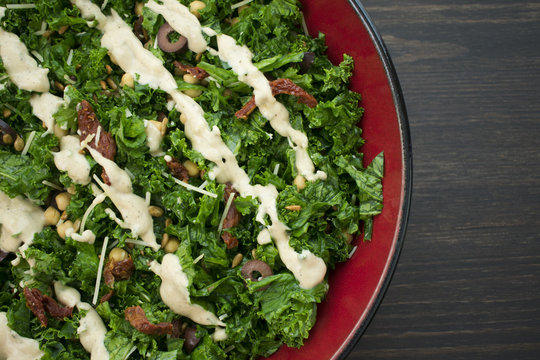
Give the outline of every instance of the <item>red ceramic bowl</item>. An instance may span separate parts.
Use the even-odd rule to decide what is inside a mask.
[[[330,290],[325,301],[318,308],[317,321],[303,347],[299,349],[283,347],[269,359],[275,360],[298,359],[344,359],[365,330],[376,311],[391,280],[404,239],[410,203],[412,176],[412,161],[408,123],[401,90],[391,60],[381,38],[360,2],[356,0],[303,0],[304,12],[307,25],[312,36],[322,32],[326,34],[329,58],[336,64],[342,60],[344,52],[355,58],[355,69],[351,84],[352,90],[362,93],[362,102],[365,112],[361,125],[366,143],[361,149],[368,164],[382,150],[385,155],[385,176],[383,180],[384,210],[374,221],[373,241],[369,242],[357,242],[358,248],[351,259],[337,267],[329,276]]]

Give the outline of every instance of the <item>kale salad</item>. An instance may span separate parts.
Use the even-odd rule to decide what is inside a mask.
[[[339,65],[333,65],[325,55],[325,36],[309,37],[299,0],[158,0],[140,1],[118,0],[0,0],[0,359],[253,359],[270,356],[282,346],[301,347],[316,319],[317,306],[328,292],[328,272],[355,253],[354,241],[371,240],[373,217],[382,211],[383,153],[366,166],[358,150],[362,145],[360,94],[348,90],[354,60],[346,54]]]

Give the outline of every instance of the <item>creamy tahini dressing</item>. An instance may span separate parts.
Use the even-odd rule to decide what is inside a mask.
[[[77,184],[87,185],[90,181],[90,172],[91,168],[89,163],[85,156],[79,152],[82,150],[79,137],[75,135],[69,135],[61,138],[60,143],[60,151],[56,153],[53,153],[55,165],[59,170],[67,172],[69,177]]]
[[[194,149],[198,151],[208,160],[213,161],[216,165],[212,172],[219,183],[231,182],[241,195],[257,197],[261,201],[256,219],[264,225],[264,215],[269,215],[272,224],[268,229],[278,248],[281,258],[286,266],[295,276],[303,288],[311,288],[323,281],[326,271],[326,266],[323,260],[306,250],[299,254],[288,244],[289,238],[286,226],[280,222],[277,214],[276,201],[278,193],[274,185],[251,185],[248,175],[240,168],[234,155],[226,145],[221,138],[219,129],[215,127],[211,130],[206,122],[203,109],[190,97],[178,91],[175,80],[159,60],[146,50],[133,33],[130,27],[115,13],[109,17],[105,17],[98,8],[87,0],[72,0],[77,6],[81,5],[86,9],[81,12],[86,19],[98,19],[100,28],[104,33],[101,44],[111,52],[122,69],[127,72],[140,74],[139,82],[154,87],[158,87],[169,93],[176,104],[177,110],[186,115],[185,133],[192,143]]]
[[[206,52],[207,44],[200,30],[200,25],[197,17],[192,14],[187,7],[183,6],[176,0],[161,0],[164,5],[161,5],[152,0],[145,5],[154,12],[161,14],[173,29],[187,38],[189,49],[197,53]]]
[[[45,222],[43,209],[31,203],[30,201],[19,196],[12,199],[7,195],[0,191],[0,232],[0,249],[7,252],[17,252],[18,248],[22,255],[32,242],[34,235],[42,230]]]
[[[153,231],[153,220],[148,210],[148,206],[144,199],[134,194],[132,188],[132,184],[129,175],[114,162],[104,157],[97,151],[91,148],[87,148],[94,159],[98,163],[104,168],[110,181],[110,186],[103,183],[99,183],[104,192],[111,200],[120,212],[123,219],[121,226],[130,230],[134,236],[138,236],[149,246],[156,251],[161,247],[157,244],[155,235]]]
[[[35,340],[18,335],[16,332],[9,328],[7,316],[5,312],[0,312],[0,360],[33,360],[40,359],[44,354],[39,348],[39,343]]]
[[[53,133],[55,123],[53,115],[57,112],[60,107],[64,102],[64,99],[47,92],[39,95],[34,93],[30,99],[30,103],[32,107],[32,111],[34,115],[40,119],[44,124],[47,129],[46,133]]]
[[[147,135],[147,145],[149,148],[151,156],[159,156],[163,154],[162,150],[161,145],[163,138],[161,131],[150,121],[145,120],[144,122],[146,135]]]
[[[221,60],[227,62],[238,76],[239,80],[253,87],[256,104],[264,117],[269,120],[272,127],[278,134],[291,140],[296,154],[296,167],[298,172],[310,181],[318,179],[326,179],[326,174],[320,170],[314,175],[315,169],[307,151],[308,144],[308,140],[306,135],[300,131],[293,128],[290,123],[289,118],[289,113],[285,106],[277,101],[273,95],[269,82],[263,73],[255,67],[252,61],[253,55],[246,46],[239,46],[233,38],[224,34],[217,35],[218,53]]]
[[[163,301],[171,310],[177,314],[188,317],[195,322],[202,325],[215,325],[226,326],[216,316],[199,305],[191,303],[189,293],[187,287],[189,284],[187,276],[184,272],[177,256],[173,254],[166,254],[163,258],[161,265],[155,261],[150,262],[150,269],[163,280],[160,289],[160,294]]]
[[[31,57],[25,45],[20,40],[18,36],[12,33],[5,31],[0,28],[0,53],[4,66],[11,81],[20,88],[28,91],[47,92],[50,86],[47,76],[49,70],[39,67],[35,59]]]
[[[104,342],[107,330],[101,318],[94,308],[89,303],[81,302],[80,293],[76,290],[55,280],[54,287],[56,296],[59,302],[66,306],[76,307],[80,310],[86,311],[86,315],[81,319],[77,331],[81,343],[87,352],[91,353],[91,360],[109,360],[109,354]]]

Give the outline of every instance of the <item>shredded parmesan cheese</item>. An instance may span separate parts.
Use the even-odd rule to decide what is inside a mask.
[[[72,63],[73,55],[73,49],[70,49],[66,62],[69,67]]]
[[[39,54],[36,50],[32,50],[31,52],[34,57],[40,62],[43,62],[44,60],[44,59],[41,54]]]
[[[104,10],[107,4],[108,4],[108,0],[105,0],[101,6],[101,10]]]
[[[204,189],[208,183],[206,180],[200,185],[199,184],[199,189]]]
[[[81,233],[84,232],[85,224],[88,217],[93,210],[97,205],[101,203],[105,200],[106,196],[104,193],[102,193],[97,195],[91,204],[87,209],[84,214],[81,223]]]
[[[222,233],[221,232],[223,229],[223,224],[226,217],[234,199],[235,195],[235,193],[231,193],[231,194],[228,199],[223,213],[218,227],[218,233]]]
[[[231,351],[235,348],[235,345],[231,345],[225,349],[224,350],[225,353],[227,353]]]
[[[42,184],[50,187],[57,190],[61,191],[65,190],[63,188],[53,183],[43,179]]]
[[[96,282],[95,289],[92,302],[93,305],[96,305],[98,297],[102,274],[107,247],[108,242],[109,238],[107,235],[104,239],[98,267],[97,277]]]
[[[304,31],[305,35],[309,37],[309,33],[305,19],[303,12],[301,12],[301,19],[302,27]]]
[[[219,316],[219,320],[221,320],[221,321],[225,319],[229,316],[226,312],[225,314],[223,314]]]
[[[212,193],[194,186],[188,183],[184,183],[184,182],[172,176],[172,180],[179,185],[180,185],[190,190],[201,193],[202,194],[207,195],[214,198],[217,198],[217,194]],[[162,173],[162,174],[165,178],[169,178],[169,175],[166,173]]]
[[[248,4],[254,0],[244,0],[235,4],[231,5],[231,9],[233,10],[240,7],[245,5]]]
[[[354,254],[356,252],[357,248],[357,246],[354,246],[350,253],[349,254],[348,258],[350,259]]]
[[[29,9],[36,8],[36,6],[34,3],[31,3],[27,4],[7,4],[4,6],[8,9],[14,10],[25,9]]]
[[[76,84],[76,81],[72,80],[66,73],[63,78],[69,83],[73,85],[74,84]]]
[[[132,180],[136,178],[135,177],[133,173],[127,168],[124,169],[124,170]]]
[[[274,169],[273,174],[276,175],[278,174],[280,166],[280,163],[277,163]]]
[[[35,136],[36,131],[32,131],[29,135],[26,141],[26,143],[21,153],[21,155],[26,155]]]
[[[147,191],[145,195],[145,201],[147,206],[150,206],[151,197],[151,193]]]
[[[97,146],[98,145],[100,141],[100,139],[102,128],[101,126],[98,126],[98,129],[96,133],[96,138],[95,142]]]
[[[194,258],[193,264],[195,264],[199,262],[204,256],[204,254],[199,255],[195,260]]]

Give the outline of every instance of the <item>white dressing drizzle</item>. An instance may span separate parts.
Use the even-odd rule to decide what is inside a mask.
[[[0,312],[0,359],[11,360],[33,360],[40,359],[44,354],[39,348],[39,342],[33,339],[20,336],[16,332],[9,328],[7,316],[5,312]]]
[[[144,198],[135,195],[132,190],[132,184],[129,175],[114,162],[102,156],[99,152],[94,149],[87,147],[95,161],[101,165],[105,170],[110,181],[111,185],[107,185],[97,180],[104,192],[111,200],[120,212],[124,221],[120,223],[121,226],[130,230],[134,236],[138,236],[149,246],[156,251],[161,247],[157,244],[155,235],[153,231],[153,221]]]
[[[253,53],[245,46],[239,46],[233,38],[224,34],[217,35],[218,50],[218,54],[221,60],[227,62],[238,76],[239,80],[253,87],[256,104],[264,117],[269,120],[272,127],[278,134],[291,140],[296,154],[296,164],[297,171],[309,181],[313,181],[319,179],[326,179],[326,174],[321,171],[314,173],[315,169],[307,151],[308,144],[308,140],[306,135],[300,131],[293,128],[290,123],[289,118],[289,114],[284,105],[277,101],[273,95],[269,82],[265,76],[252,62]]]
[[[147,136],[147,145],[150,151],[149,151],[152,156],[159,156],[163,155],[163,150],[162,152],[161,144],[163,137],[161,130],[157,128],[153,122],[146,120],[144,120],[145,131]]]
[[[60,151],[56,153],[53,153],[54,157],[54,161],[57,168],[62,171],[66,171],[68,175],[75,183],[85,185],[90,184],[90,170],[91,168],[85,156],[79,152],[82,149],[79,137],[75,135],[69,135],[61,138],[60,143]]]
[[[81,319],[77,332],[80,338],[81,343],[87,352],[91,353],[91,360],[109,360],[109,354],[104,344],[105,336],[107,330],[101,318],[94,308],[87,303],[81,301],[79,292],[75,289],[64,285],[58,281],[54,281],[54,288],[56,296],[59,302],[65,306],[76,307],[80,310],[87,311],[86,315]]]
[[[162,15],[172,28],[187,38],[189,49],[197,53],[201,53],[206,51],[207,43],[200,30],[200,25],[197,17],[190,12],[188,8],[182,5],[176,0],[162,0],[163,5],[161,5],[152,0],[145,5],[151,10]]]
[[[47,76],[49,70],[39,67],[35,59],[31,57],[26,46],[22,43],[17,35],[6,31],[0,28],[0,56],[11,81],[20,88],[28,91],[47,92],[50,86]]]
[[[177,256],[173,254],[166,254],[163,258],[161,265],[155,261],[150,262],[150,270],[152,271],[162,279],[162,283],[160,287],[160,294],[163,301],[171,310],[177,314],[188,317],[195,322],[202,325],[215,325],[226,326],[216,316],[199,305],[191,303],[189,293],[187,287],[189,283],[187,276],[184,272]]]
[[[286,226],[278,218],[276,203],[278,192],[274,185],[251,185],[248,175],[240,168],[234,155],[221,138],[219,129],[215,126],[211,131],[206,121],[203,109],[190,97],[178,91],[173,77],[165,68],[161,62],[147,50],[143,46],[133,33],[130,27],[114,12],[108,17],[102,14],[98,7],[87,0],[72,0],[81,10],[84,18],[91,19],[98,19],[100,28],[104,33],[101,43],[113,56],[121,68],[126,72],[140,75],[139,82],[154,87],[158,87],[167,92],[176,103],[177,110],[186,115],[187,119],[184,130],[186,135],[190,140],[194,149],[198,151],[207,159],[215,163],[215,167],[212,172],[219,183],[231,182],[236,190],[243,196],[250,196],[257,197],[261,203],[258,210],[257,219],[260,223],[265,224],[265,215],[269,215],[272,225],[267,227],[271,236],[274,240],[284,263],[295,276],[302,288],[312,288],[323,281],[326,271],[326,266],[323,260],[306,250],[298,254],[289,244],[289,237]]]
[[[0,231],[0,249],[7,252],[15,252],[19,249],[24,258],[24,252],[31,244],[35,233],[40,232],[43,228],[45,222],[43,209],[33,204],[28,200],[19,196],[12,198],[0,191],[0,222],[1,226]]]

